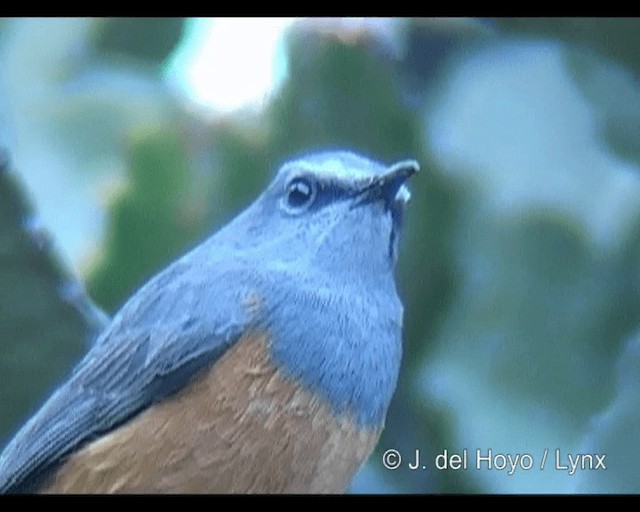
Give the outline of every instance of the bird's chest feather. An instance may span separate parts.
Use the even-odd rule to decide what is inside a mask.
[[[85,446],[71,456],[45,485],[44,492],[173,492],[344,492],[354,474],[375,447],[381,428],[361,428],[348,418],[335,416],[326,404],[282,375],[270,362],[266,336],[254,334],[239,340],[211,369],[199,376],[188,386],[168,399],[147,409],[116,430]]]

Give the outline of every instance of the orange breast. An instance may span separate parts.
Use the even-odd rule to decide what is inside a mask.
[[[326,405],[285,377],[270,363],[265,336],[253,334],[238,341],[211,369],[199,376],[187,387],[163,402],[147,409],[118,429],[83,447],[69,458],[42,488],[46,493],[245,493],[250,492],[269,493],[288,492],[292,493],[343,492],[349,484],[353,475],[370,454],[379,438],[380,429],[361,430],[347,417],[335,417]]]

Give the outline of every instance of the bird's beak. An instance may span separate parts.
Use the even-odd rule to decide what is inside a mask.
[[[418,172],[420,168],[418,163],[413,160],[405,160],[392,165],[386,172],[378,177],[379,186],[382,190],[382,194],[386,199],[388,203],[395,201],[399,201],[405,203],[410,199],[410,194],[408,189],[404,184],[411,176]]]
[[[383,199],[388,206],[397,203],[406,203],[410,198],[410,194],[405,182],[414,174],[419,171],[419,164],[413,160],[405,160],[392,165],[384,172],[378,175],[369,177],[365,180],[359,188],[357,194],[360,198],[357,204]]]

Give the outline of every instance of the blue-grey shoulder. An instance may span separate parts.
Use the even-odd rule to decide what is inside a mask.
[[[196,251],[166,269],[140,289],[123,307],[75,369],[70,377],[23,427],[0,455],[0,492],[30,491],[27,482],[36,482],[62,459],[90,440],[119,426],[143,409],[180,389],[196,374],[219,359],[254,323],[256,292],[252,276],[231,264],[219,264],[210,268]]]

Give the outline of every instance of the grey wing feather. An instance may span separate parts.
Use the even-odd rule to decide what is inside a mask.
[[[213,363],[240,337],[253,320],[241,305],[242,279],[234,281],[234,286],[226,286],[227,280],[237,278],[237,272],[218,273],[213,287],[211,274],[194,271],[193,265],[173,265],[134,295],[99,338],[74,371],[70,379],[57,390],[37,413],[23,427],[0,455],[0,492],[30,492],[36,489],[40,479],[63,459],[86,442],[115,428],[152,403],[180,389],[195,373]]]

